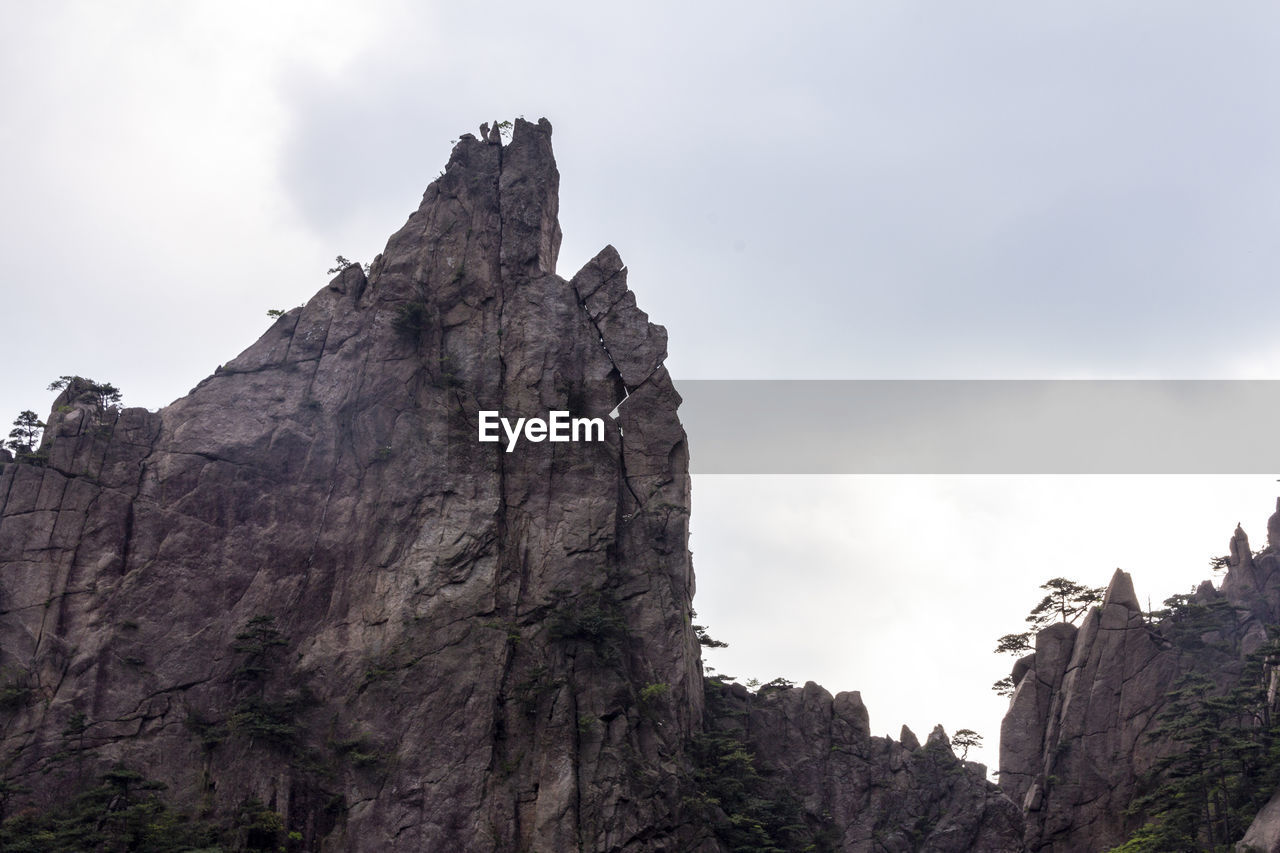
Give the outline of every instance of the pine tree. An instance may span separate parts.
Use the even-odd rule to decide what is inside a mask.
[[[1064,578],[1054,578],[1041,585],[1041,589],[1049,592],[1025,619],[1037,629],[1044,627],[1060,619],[1065,623],[1073,622],[1091,606],[1100,602],[1104,592],[1104,588],[1090,588]]]
[[[44,428],[46,424],[40,420],[34,411],[25,410],[14,420],[14,427],[9,434],[8,440],[4,446],[13,451],[19,460],[25,457],[32,457],[36,454]]]

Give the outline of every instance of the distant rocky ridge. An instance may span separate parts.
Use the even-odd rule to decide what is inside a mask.
[[[815,685],[750,692],[704,680],[691,612],[688,445],[676,413],[680,400],[664,367],[667,334],[636,307],[619,254],[608,246],[569,281],[556,275],[558,182],[548,122],[516,121],[509,145],[497,134],[463,135],[418,209],[367,270],[353,264],[185,397],[159,412],[106,407],[85,382],[72,381],[54,403],[42,447],[44,465],[0,461],[0,809],[31,823],[105,777],[121,791],[153,779],[174,811],[221,828],[224,849],[467,851],[715,851],[760,848],[866,851],[1021,850],[1022,816],[977,765],[958,761],[940,729],[923,744],[872,737],[857,693],[830,694]],[[592,444],[523,443],[516,454],[476,440],[477,412],[609,414],[606,440]]]
[[[1228,570],[1219,588],[1205,580],[1187,603],[1224,614],[1216,624],[1199,629],[1171,617],[1160,623],[1145,617],[1129,575],[1117,569],[1100,604],[1079,625],[1057,624],[1038,632],[1033,653],[1018,661],[1011,676],[1016,687],[1000,734],[1000,786],[1025,812],[1028,850],[1060,853],[1107,850],[1124,842],[1148,819],[1138,800],[1160,782],[1160,760],[1187,748],[1158,733],[1179,677],[1194,673],[1206,678],[1205,697],[1224,695],[1241,675],[1246,659],[1269,641],[1267,628],[1280,620],[1280,501],[1268,524],[1268,546],[1255,556],[1244,531],[1238,526],[1229,543]],[[1280,802],[1278,798],[1240,839],[1256,850],[1280,851]],[[1264,672],[1271,682],[1268,704],[1276,705],[1277,674],[1268,667]]]

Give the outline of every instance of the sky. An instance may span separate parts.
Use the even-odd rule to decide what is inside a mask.
[[[416,206],[459,135],[493,119],[549,117],[561,174],[562,274],[568,277],[607,243],[619,248],[641,307],[670,332],[670,372],[682,379],[1280,378],[1280,343],[1271,332],[1280,309],[1280,114],[1276,113],[1280,8],[1263,2],[823,3],[580,3],[296,2],[142,3],[7,3],[0,40],[1,258],[0,412],[47,411],[54,377],[78,373],[119,385],[127,405],[163,407],[253,342],[268,326],[267,309],[298,306],[326,283],[334,255],[369,261]],[[1019,629],[1044,580],[1060,575],[1102,585],[1118,565],[1132,572],[1140,597],[1158,602],[1204,578],[1239,520],[1261,548],[1277,490],[1273,471],[1240,477],[695,477],[692,528],[699,620],[729,646],[706,656],[722,673],[861,690],[876,733],[973,727],[987,738],[980,757],[993,767],[1002,701],[987,689],[1010,665],[990,652],[998,635]]]

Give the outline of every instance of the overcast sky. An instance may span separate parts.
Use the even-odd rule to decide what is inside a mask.
[[[0,255],[3,259],[0,412],[49,409],[48,381],[75,372],[120,385],[127,404],[162,407],[266,330],[266,309],[300,305],[324,284],[335,254],[369,261],[414,208],[460,134],[496,118],[550,118],[561,172],[562,274],[568,276],[608,242],[620,249],[640,305],[669,330],[672,374],[685,378],[1280,378],[1280,344],[1272,331],[1280,311],[1280,150],[1278,6],[1259,2],[648,3],[625,12],[603,3],[223,2],[6,3],[0,55]],[[700,619],[732,647],[709,654],[710,663],[737,677],[817,679],[831,690],[862,689],[876,732],[971,727],[995,741],[1003,705],[987,688],[1009,665],[989,653],[996,637],[1019,627],[1043,580],[1061,574],[1101,585],[1117,565],[1133,571],[1140,598],[1158,601],[1202,578],[1239,520],[1261,548],[1277,485],[1267,475],[1239,478],[696,478],[692,521]]]

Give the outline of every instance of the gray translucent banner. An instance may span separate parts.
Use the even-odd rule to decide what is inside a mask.
[[[692,474],[1274,474],[1280,471],[1280,381],[1035,380],[1031,381],[862,380],[854,381],[792,380],[682,380],[675,384],[684,401],[679,414],[689,436]]]

